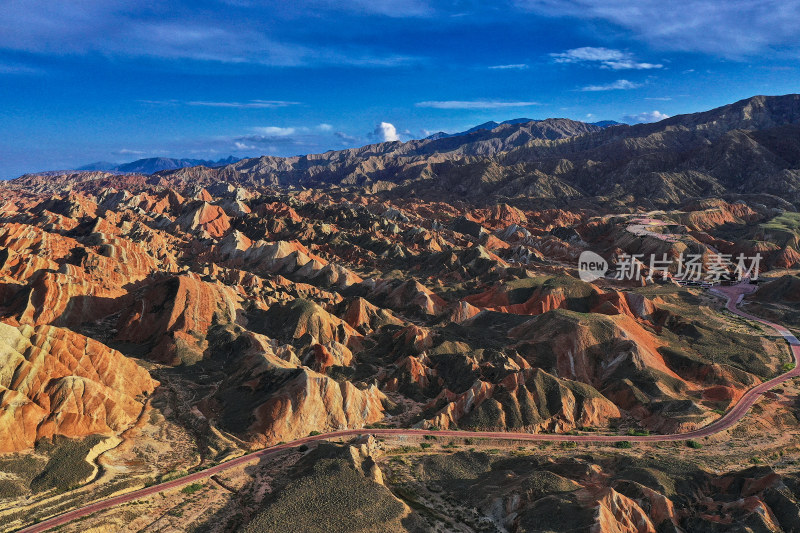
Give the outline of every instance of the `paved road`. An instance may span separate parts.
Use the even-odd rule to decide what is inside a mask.
[[[394,428],[388,429],[354,429],[338,431],[303,438],[252,453],[177,479],[100,501],[68,512],[18,531],[18,533],[39,533],[109,508],[201,480],[252,461],[312,442],[337,438],[369,434],[377,436],[426,436],[472,438],[490,438],[504,440],[533,441],[608,442],[630,441],[635,442],[655,442],[674,441],[707,437],[729,428],[741,420],[752,406],[765,392],[790,379],[800,375],[800,341],[786,328],[744,312],[737,307],[743,295],[752,290],[752,286],[743,284],[729,287],[719,287],[711,290],[727,299],[726,308],[733,313],[769,326],[786,339],[790,346],[796,365],[795,369],[752,388],[745,393],[731,410],[710,425],[687,433],[677,434],[637,436],[615,435],[579,435],[460,431],[454,430],[429,430]]]

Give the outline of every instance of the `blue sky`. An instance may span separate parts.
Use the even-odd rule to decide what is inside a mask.
[[[436,131],[459,131],[488,120],[559,117],[588,121],[607,119],[636,122],[703,110],[754,95],[800,92],[800,0],[725,1],[519,0],[474,1],[394,0],[296,0],[292,2],[233,0],[156,1],[152,0],[3,0],[0,10],[0,178],[32,171],[73,168],[97,160],[123,162],[153,156],[209,158],[305,154],[387,140],[419,138]]]

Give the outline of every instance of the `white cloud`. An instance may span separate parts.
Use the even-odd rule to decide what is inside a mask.
[[[265,127],[258,127],[252,128],[253,131],[261,135],[275,137],[285,137],[293,135],[297,132],[297,128],[291,127],[282,127],[269,126]]]
[[[390,123],[386,122],[380,122],[376,127],[372,134],[373,137],[378,139],[380,143],[381,142],[399,141],[400,139],[397,133],[397,131],[394,125]]]
[[[256,146],[250,145],[237,141],[233,143],[236,150],[256,150],[257,148]]]
[[[634,3],[629,0],[513,0],[518,7],[548,16],[577,18],[595,21],[603,20],[626,30],[641,40],[663,49],[701,52],[738,58],[784,47],[797,51],[798,21],[800,17],[800,3],[796,0],[725,0],[687,0],[677,3],[660,0],[638,0]]]
[[[529,64],[506,64],[502,65],[497,65],[489,66],[488,69],[501,70],[524,70],[529,68]]]
[[[674,98],[670,97],[648,97],[644,99],[646,100],[657,101],[670,101]]]
[[[453,100],[449,101],[429,101],[417,102],[414,106],[419,107],[441,109],[491,109],[517,107],[526,107],[540,105],[540,103],[531,101],[509,101],[487,100],[474,100],[468,101]]]
[[[623,118],[624,121],[630,123],[646,123],[657,122],[669,118],[669,115],[662,113],[657,110],[649,112],[645,112],[634,115],[625,115]]]
[[[600,85],[596,85],[586,86],[581,89],[583,91],[598,91],[621,90],[635,89],[641,87],[642,85],[623,79],[621,79],[614,82],[608,84]]]
[[[550,55],[555,63],[580,63],[597,64],[604,68],[616,70],[633,69],[641,70],[662,68],[663,65],[636,61],[632,54],[618,50],[600,47],[581,47],[558,53],[551,53]]]
[[[144,155],[146,152],[140,150],[136,150],[124,148],[113,153],[116,155]]]
[[[320,131],[324,131],[326,132],[331,131],[333,130],[333,126],[329,124],[325,123],[320,123],[317,127]]]

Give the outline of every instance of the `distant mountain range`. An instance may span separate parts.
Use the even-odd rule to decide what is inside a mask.
[[[145,174],[150,174],[161,171],[178,169],[182,168],[195,166],[218,167],[234,163],[240,159],[230,156],[226,158],[217,161],[197,159],[182,159],[158,157],[154,158],[146,158],[123,164],[116,164],[109,162],[102,161],[89,164],[76,169],[80,171],[102,171]]]
[[[446,201],[456,198],[477,203],[544,201],[556,206],[587,200],[604,203],[657,207],[677,205],[689,198],[730,195],[769,194],[786,201],[800,203],[800,94],[777,96],[756,96],[708,111],[674,116],[658,122],[632,125],[620,124],[609,127],[564,119],[504,123],[490,130],[491,123],[458,135],[401,142],[389,142],[307,156],[285,157],[263,156],[212,169],[197,167],[161,172],[158,178],[174,183],[232,183],[311,188],[341,187],[362,189],[366,193],[382,192],[391,196]]]
[[[106,161],[95,162],[79,167],[73,170],[90,172],[97,171],[142,174],[153,174],[158,172],[174,170],[190,167],[202,166],[210,168],[221,167],[238,162],[239,158],[231,156],[216,161],[210,160],[183,158],[168,158],[164,157],[144,158],[131,162],[119,164]],[[455,133],[437,132],[425,138],[425,140],[435,140],[447,138],[460,137],[483,131],[491,131],[503,125],[536,124],[546,122],[542,120],[534,120],[526,118],[517,118],[500,122],[490,121],[480,124],[462,132]],[[609,120],[588,124],[602,128],[621,124],[621,123]],[[60,174],[65,171],[46,171],[37,174]]]
[[[493,130],[502,125],[513,125],[518,124],[544,122],[541,120],[535,120],[527,118],[517,118],[501,122],[489,121],[476,126],[462,132],[454,133],[448,133],[441,131],[425,137],[428,140],[435,140],[444,138],[461,136],[483,130]],[[589,123],[602,128],[623,124],[612,120],[606,120],[604,121]]]
[[[227,183],[254,186],[319,189],[339,188],[398,197],[452,202],[454,198],[477,204],[504,202],[521,204],[533,202],[554,207],[579,203],[659,208],[679,205],[688,198],[771,195],[773,201],[800,203],[800,94],[778,96],[756,96],[707,111],[676,116],[654,123],[636,124],[588,123],[559,118],[529,121],[516,119],[497,124],[489,122],[458,134],[446,134],[405,142],[385,142],[344,150],[290,157],[266,156],[244,159],[228,164],[193,166],[191,160],[180,168],[157,171],[146,180],[180,188]],[[159,167],[131,164],[117,168],[148,174]],[[40,182],[33,175],[19,178],[20,182],[55,184],[52,180]],[[71,181],[85,179],[77,175]]]

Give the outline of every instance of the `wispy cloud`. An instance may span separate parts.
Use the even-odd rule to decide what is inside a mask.
[[[292,106],[303,105],[302,102],[275,100],[262,100],[258,99],[246,101],[184,101],[176,99],[159,100],[145,99],[138,99],[137,103],[154,106],[184,106],[220,108],[241,109],[261,109],[282,108]]]
[[[777,48],[798,49],[798,21],[800,17],[800,3],[796,0],[763,0],[756,2],[749,0],[686,0],[679,5],[661,0],[637,0],[634,5],[628,0],[512,0],[520,8],[553,17],[570,17],[595,21],[606,21],[631,33],[635,37],[662,49],[702,52],[728,57],[739,58]]]
[[[600,47],[581,47],[558,53],[549,54],[555,63],[571,63],[592,64],[615,70],[637,69],[635,70],[661,69],[664,65],[637,61],[632,54],[619,50]]]
[[[229,137],[221,137],[213,140],[213,143],[232,145],[233,150],[244,151],[252,151],[256,150],[274,155],[280,155],[304,153],[316,153],[341,145],[344,138],[340,131],[335,133],[332,124],[321,123],[313,126],[260,126],[250,128],[248,132],[237,136]]]
[[[433,16],[436,12],[432,2],[421,0],[349,0],[345,2],[338,0],[306,0],[298,4],[307,4],[303,7],[322,8],[334,11],[348,11],[360,14],[368,14],[384,16],[392,18],[420,18]]]
[[[135,0],[85,0],[81,2],[53,2],[46,0],[23,0],[5,5],[0,20],[0,49],[51,56],[73,56],[99,54],[106,57],[143,58],[178,61],[217,62],[235,66],[254,65],[289,67],[327,65],[365,67],[395,67],[419,62],[420,58],[387,52],[381,43],[370,45],[353,42],[322,44],[283,30],[282,23],[286,20],[298,17],[313,4],[334,4],[325,0],[305,0],[288,7],[276,8],[260,2],[237,2],[236,16],[211,9],[199,10],[189,2],[158,3]],[[427,12],[427,3],[419,2],[412,8],[399,1],[380,1],[378,6],[370,8],[371,2],[357,0],[361,7],[352,6],[351,13],[382,14],[389,16],[395,11],[401,16],[422,15]]]
[[[260,134],[274,136],[286,136],[298,133],[306,133],[321,132],[325,133],[333,131],[333,126],[326,123],[321,123],[315,126],[282,127],[276,126],[264,126],[251,128],[253,132]]]
[[[159,106],[163,106],[178,105],[184,103],[178,100],[163,100],[141,99],[137,99],[136,102],[147,105]]]
[[[525,107],[541,105],[540,103],[532,101],[511,101],[489,100],[450,100],[448,101],[422,101],[415,104],[416,107],[440,109],[497,109],[502,108]]]
[[[621,79],[608,84],[586,86],[580,89],[582,91],[594,92],[599,91],[622,90],[636,89],[642,86],[642,84],[635,83],[625,79]]]
[[[674,98],[670,97],[646,97],[645,100],[656,101],[670,101]]]
[[[652,111],[640,113],[639,114],[627,115],[623,116],[623,121],[630,123],[646,123],[657,122],[669,118],[669,115],[662,113],[657,110]]]
[[[519,64],[510,64],[496,65],[490,66],[487,68],[494,70],[525,70],[529,68],[528,64],[521,63]]]
[[[194,106],[210,107],[233,108],[255,109],[260,108],[279,108],[297,105],[301,105],[301,102],[271,100],[253,100],[246,102],[232,102],[210,101],[192,101],[186,102],[187,105]]]
[[[264,127],[258,127],[252,128],[255,132],[262,135],[278,137],[284,137],[292,135],[296,133],[299,129],[292,127],[283,127],[268,126]]]
[[[334,132],[334,134],[337,138],[341,140],[343,144],[351,145],[360,142],[358,138],[341,131]]]
[[[19,75],[35,75],[42,74],[45,72],[38,68],[26,65],[15,63],[0,63],[0,74]]]

